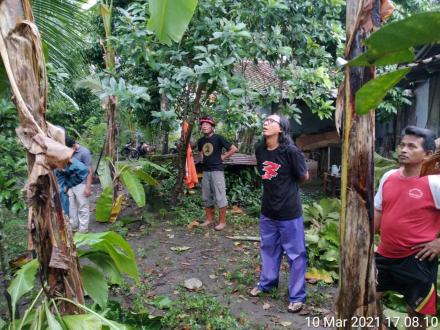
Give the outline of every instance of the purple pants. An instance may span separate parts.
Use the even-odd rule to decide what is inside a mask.
[[[283,254],[283,250],[286,254],[288,259],[290,273],[288,282],[289,302],[304,302],[306,295],[306,284],[305,280],[306,266],[306,254],[303,218],[302,216],[292,220],[283,221],[273,220],[261,214],[260,217],[260,234],[261,238],[260,253],[262,266],[260,276],[259,288],[264,291],[268,291],[278,286],[279,278],[279,272]]]

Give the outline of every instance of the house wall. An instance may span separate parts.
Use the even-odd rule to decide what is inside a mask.
[[[392,122],[384,123],[376,122],[376,148],[377,152],[386,157],[390,157],[400,139],[401,132],[407,125],[415,125],[421,127],[431,129],[439,138],[440,134],[440,74],[436,74],[420,84],[414,89],[414,96],[412,105],[398,110],[397,114]]]
[[[426,127],[427,122],[428,118],[429,96],[429,92],[430,80],[428,79],[417,87],[414,91],[415,96],[416,112],[416,121],[415,125],[419,127]]]
[[[430,79],[430,85],[428,111],[428,116],[427,123],[426,127],[430,129],[439,137],[440,135],[440,74],[438,74]]]

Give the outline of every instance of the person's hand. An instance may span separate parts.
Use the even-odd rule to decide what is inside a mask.
[[[426,243],[419,244],[415,246],[412,247],[412,249],[417,249],[421,248],[421,250],[416,254],[415,258],[421,260],[421,261],[427,259],[430,261],[434,260],[440,253],[440,239],[437,239],[430,242]]]
[[[223,162],[226,158],[224,154],[221,155],[221,159]]]
[[[87,198],[88,197],[91,195],[91,191],[89,186],[88,188],[86,185],[84,192],[84,194]]]

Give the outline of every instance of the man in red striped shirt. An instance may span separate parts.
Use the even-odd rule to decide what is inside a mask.
[[[427,324],[421,319],[425,315],[436,315],[436,286],[438,262],[438,256],[440,252],[440,240],[437,236],[440,232],[440,175],[419,176],[423,162],[435,151],[435,136],[432,131],[413,126],[409,126],[404,129],[402,139],[400,143],[399,160],[401,167],[386,173],[382,178],[375,199],[375,209],[374,224],[376,232],[380,230],[381,239],[375,257],[377,272],[377,292],[396,291],[404,295],[408,308],[408,314],[412,317],[419,318],[421,325]]]

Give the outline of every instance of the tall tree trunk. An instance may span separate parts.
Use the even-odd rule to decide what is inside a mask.
[[[104,155],[112,160],[108,165],[110,168],[110,170],[112,181],[116,175],[116,171],[113,165],[115,164],[116,158],[116,137],[117,133],[116,118],[116,99],[113,95],[106,98],[104,103],[104,107],[106,111],[107,123],[106,141]],[[117,201],[116,200],[118,193],[117,184],[115,179],[113,187],[113,201]]]
[[[373,243],[374,233],[373,227],[374,207],[373,199],[374,183],[374,154],[375,118],[373,110],[363,117],[355,114],[355,94],[360,87],[375,76],[375,68],[346,67],[345,79],[338,98],[338,106],[344,108],[341,200],[342,204],[340,230],[341,254],[339,294],[337,304],[337,317],[341,320],[349,320],[338,329],[352,329],[352,318],[367,317],[376,317],[377,313],[375,295],[376,291]],[[347,0],[347,43],[344,56],[349,60],[364,52],[363,40],[380,24],[380,0]]]
[[[47,94],[47,87],[44,57],[39,32],[33,21],[31,7],[28,0],[2,0],[0,4],[0,54],[10,82],[14,101],[20,118],[20,126],[16,131],[27,152],[29,178],[25,190],[29,210],[28,217],[29,229],[31,234],[30,247],[36,251],[41,268],[40,275],[44,284],[46,294],[50,297],[61,296],[84,304],[84,295],[75,248],[64,218],[59,197],[58,187],[52,169],[56,167],[63,168],[71,158],[73,151],[56,141],[56,137],[52,126],[45,122],[45,117]],[[63,303],[60,307],[60,312],[69,314],[79,312],[76,307],[68,303]]]
[[[168,151],[169,135],[169,130],[167,129],[162,129],[163,136],[162,145],[162,155],[168,154],[169,150]],[[163,93],[162,95],[161,93],[160,107],[161,111],[168,111],[169,107],[169,101],[165,93]]]
[[[200,84],[197,88],[192,110],[189,115],[183,116],[183,121],[188,120],[188,129],[186,135],[183,134],[183,128],[182,130],[181,147],[179,151],[179,155],[178,172],[174,189],[172,200],[172,204],[176,204],[181,200],[183,193],[183,180],[185,175],[186,165],[186,158],[188,145],[190,141],[191,136],[193,127],[196,119],[200,112],[201,104],[201,99],[204,89],[205,85]]]
[[[110,168],[110,172],[113,184],[113,202],[116,201],[118,194],[118,180],[114,180],[116,173],[114,166],[116,162],[116,152],[117,148],[116,143],[117,130],[116,125],[117,97],[113,96],[108,96],[104,102],[104,108],[106,112],[107,126],[106,140],[105,153],[104,151],[105,156],[111,160],[108,165]],[[111,0],[109,4],[105,1],[98,4],[98,9],[102,19],[105,33],[105,40],[101,40],[101,46],[104,52],[104,59],[106,68],[109,72],[113,72],[115,65],[115,61],[116,55],[111,43],[112,29],[111,21],[112,17],[113,1]]]

